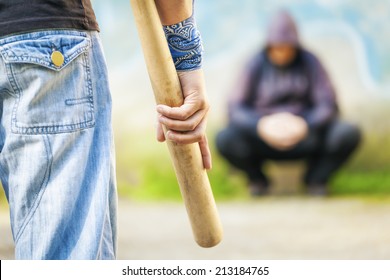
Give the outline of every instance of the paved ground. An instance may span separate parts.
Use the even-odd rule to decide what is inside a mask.
[[[220,214],[224,225],[225,234],[223,242],[214,249],[203,249],[198,247],[192,239],[192,235],[183,205],[173,203],[143,204],[120,200],[120,214],[119,259],[390,259],[390,199],[377,201],[355,198],[341,198],[319,199],[299,197],[271,197],[245,202],[219,203]],[[10,235],[7,214],[0,213],[0,258],[13,258],[12,239]]]

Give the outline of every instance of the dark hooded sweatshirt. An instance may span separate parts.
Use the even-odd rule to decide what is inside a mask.
[[[39,30],[58,29],[100,30],[99,29],[92,7],[90,0],[0,0],[0,37],[8,35]]]
[[[338,110],[334,90],[326,72],[317,58],[311,53],[300,46],[296,27],[294,21],[288,13],[283,11],[277,14],[271,23],[268,32],[266,47],[251,60],[244,72],[229,104],[229,111],[230,123],[239,127],[251,133],[256,133],[257,123],[261,117],[280,112],[288,112],[303,117],[311,129],[315,129],[323,127],[338,115]],[[281,43],[291,44],[297,48],[297,55],[291,63],[283,67],[277,66],[271,63],[267,55],[267,46]]]

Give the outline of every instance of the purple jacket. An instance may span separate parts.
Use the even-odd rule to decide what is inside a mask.
[[[280,12],[270,24],[266,47],[252,59],[246,68],[239,82],[229,103],[229,115],[230,123],[251,131],[255,132],[258,121],[263,116],[279,112],[289,112],[296,115],[302,116],[313,129],[322,127],[338,116],[338,108],[336,103],[335,92],[327,74],[320,62],[314,55],[300,46],[295,24],[291,17],[285,12]],[[295,60],[287,66],[283,67],[273,65],[269,60],[266,53],[267,45],[275,43],[288,43],[296,46],[298,51]]]

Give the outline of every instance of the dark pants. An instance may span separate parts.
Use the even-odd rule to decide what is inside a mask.
[[[343,122],[339,120],[335,120],[324,128],[320,130],[311,130],[307,137],[290,150],[282,151],[273,148],[268,145],[255,134],[251,134],[237,127],[231,125],[217,135],[216,143],[219,151],[233,166],[244,171],[247,175],[250,181],[258,182],[262,182],[268,185],[268,180],[261,167],[266,160],[286,160],[305,159],[307,162],[307,169],[304,180],[306,184],[310,185],[321,184],[326,184],[332,175],[350,156],[359,144],[361,137],[360,130],[354,125]]]

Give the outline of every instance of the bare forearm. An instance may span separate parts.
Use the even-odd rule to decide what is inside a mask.
[[[171,25],[182,21],[190,17],[192,13],[192,0],[155,0],[156,5],[163,25]]]

